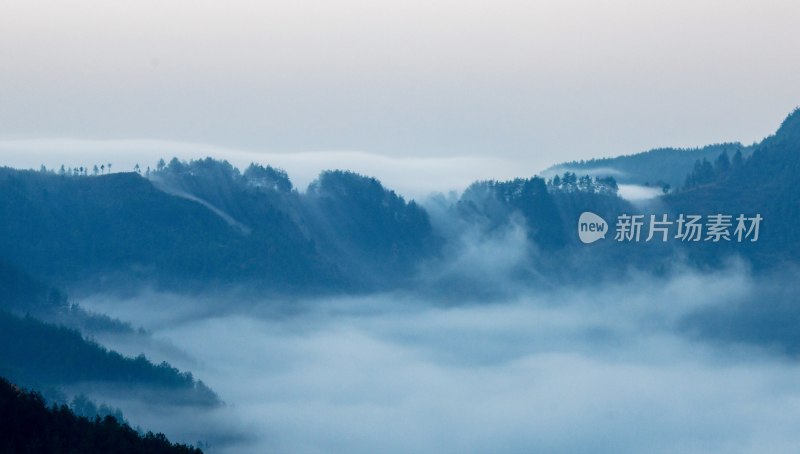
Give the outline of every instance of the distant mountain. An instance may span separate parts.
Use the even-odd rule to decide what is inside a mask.
[[[662,273],[686,261],[702,268],[716,268],[732,257],[744,258],[757,271],[779,270],[800,262],[800,151],[800,111],[795,111],[783,123],[776,134],[746,149],[737,144],[715,145],[694,150],[656,150],[636,155],[563,165],[572,170],[545,180],[537,177],[503,182],[491,181],[474,183],[454,204],[453,217],[489,232],[514,222],[522,222],[533,249],[527,273],[529,282],[535,275],[544,283],[558,279],[569,282],[618,276],[632,269]],[[732,233],[738,215],[763,217],[758,241],[685,242],[680,240],[647,242],[650,215],[665,215],[674,222],[680,214],[700,215],[705,223],[711,214],[731,215]],[[618,197],[614,191],[615,183],[604,177],[631,183],[655,182],[657,177],[681,183],[667,195],[634,204]],[[577,233],[577,219],[583,211],[595,212],[609,222],[606,240],[588,246],[580,243]],[[624,215],[643,215],[644,224],[640,242],[614,241],[617,218]]]
[[[398,282],[412,274],[416,259],[436,252],[437,243],[425,211],[382,187],[376,180],[347,172],[327,172],[305,193],[295,192],[285,174],[268,167],[252,166],[243,173],[226,163],[208,159],[184,163],[175,160],[149,175],[149,179],[134,173],[93,176],[77,176],[8,169],[0,170],[0,258],[35,276],[47,276],[52,283],[69,288],[91,282],[92,290],[122,288],[126,283],[147,282],[185,288],[247,284],[255,288],[308,292],[337,289],[355,289]]]
[[[76,177],[0,168],[0,215],[5,220],[0,226],[0,241],[3,259],[36,276],[47,276],[54,284],[65,285],[91,277],[96,287],[103,287],[103,279],[112,279],[117,275],[125,275],[127,280],[140,276],[157,276],[158,269],[179,269],[200,279],[212,277],[208,268],[216,258],[231,253],[224,240],[229,234],[229,226],[201,205],[169,195],[157,189],[148,181],[136,174],[116,174],[97,177]]]
[[[682,187],[687,176],[693,169],[696,162],[703,159],[712,162],[722,153],[726,153],[732,157],[738,150],[745,157],[752,153],[752,148],[744,146],[738,143],[723,143],[692,149],[660,148],[634,154],[614,157],[568,162],[548,168],[541,174],[549,178],[556,174],[567,172],[573,172],[582,175],[586,174],[594,176],[612,176],[621,184],[646,185],[661,187],[668,185],[672,188]]]
[[[469,228],[478,229],[484,238],[493,238],[494,232],[507,233],[509,225],[514,224],[524,229],[527,241],[524,245],[518,243],[516,247],[528,247],[527,260],[522,261],[513,271],[518,281],[539,286],[551,286],[559,284],[576,284],[607,279],[622,275],[632,269],[643,269],[663,272],[671,266],[675,252],[670,245],[651,243],[644,244],[618,243],[614,241],[614,221],[620,213],[634,213],[642,209],[617,195],[614,181],[584,178],[554,186],[538,176],[527,179],[478,182],[469,187],[451,208],[451,217]],[[587,246],[579,241],[577,233],[579,215],[586,211],[597,214],[609,221],[606,240]]]
[[[739,144],[720,144],[691,150],[659,149],[635,155],[565,164],[557,169],[572,169],[552,178],[523,178],[506,182],[488,181],[474,183],[433,222],[427,210],[413,201],[408,202],[375,179],[345,171],[325,171],[304,192],[295,189],[285,171],[255,164],[242,171],[223,161],[208,159],[186,162],[174,159],[145,174],[129,173],[94,176],[0,169],[0,276],[3,262],[69,290],[85,285],[93,291],[122,289],[148,283],[180,291],[233,286],[270,292],[301,293],[380,290],[414,285],[421,267],[437,261],[444,251],[458,246],[465,225],[488,234],[512,223],[523,225],[537,263],[531,265],[535,272],[576,274],[574,267],[591,266],[612,274],[622,265],[651,270],[667,270],[676,257],[691,256],[696,264],[713,266],[728,255],[740,255],[760,267],[798,258],[797,231],[788,224],[797,220],[797,111],[789,116],[775,135],[747,148]],[[762,212],[766,236],[757,244],[745,248],[733,244],[691,246],[680,243],[612,246],[610,238],[588,250],[579,243],[574,229],[581,211],[592,211],[612,220],[621,214],[643,211],[665,213],[723,211],[733,214]],[[671,194],[635,206],[616,195],[618,183],[671,184]]]
[[[251,246],[247,259],[257,266],[269,266],[280,261],[279,273],[297,269],[299,274],[286,277],[291,283],[309,285],[308,280],[327,276],[330,282],[347,283],[360,287],[378,284],[390,285],[406,278],[412,273],[416,260],[435,253],[439,242],[433,235],[427,213],[414,202],[407,202],[393,191],[384,188],[378,180],[347,171],[324,171],[303,193],[297,192],[284,171],[252,164],[243,173],[226,162],[208,159],[184,163],[175,160],[148,176],[156,186],[164,191],[199,203],[220,217],[234,230],[238,230],[244,246]],[[259,250],[266,252],[266,256],[258,254]],[[265,275],[264,281],[274,276]]]

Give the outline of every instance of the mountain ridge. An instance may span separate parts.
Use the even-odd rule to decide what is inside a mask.
[[[186,162],[173,159],[147,174],[123,173],[95,176],[66,175],[0,168],[0,216],[7,220],[0,227],[0,258],[35,276],[48,276],[54,285],[73,288],[80,283],[107,290],[150,281],[166,289],[246,285],[263,291],[313,293],[372,291],[414,285],[422,264],[436,263],[466,229],[475,229],[486,237],[495,226],[522,221],[534,250],[602,257],[607,253],[629,262],[655,269],[667,265],[685,246],[609,249],[608,244],[581,250],[573,229],[579,212],[595,210],[611,218],[623,211],[640,210],[616,195],[616,180],[568,173],[557,183],[537,177],[512,180],[476,182],[455,200],[447,203],[436,222],[462,226],[457,229],[433,224],[428,207],[403,198],[374,178],[340,170],[325,171],[301,193],[283,170],[253,164],[242,172],[227,162],[210,158]],[[782,123],[776,133],[751,146],[719,144],[691,150],[660,149],[631,156],[583,162],[583,171],[616,162],[648,167],[650,173],[681,167],[688,170],[681,178],[688,181],[692,172],[707,172],[691,186],[677,184],[668,195],[651,200],[644,206],[670,213],[719,207],[736,214],[761,209],[769,216],[765,228],[779,219],[780,232],[770,229],[760,245],[737,251],[730,244],[713,251],[743,255],[761,268],[797,257],[793,247],[782,251],[778,245],[783,239],[798,245],[796,235],[781,233],[796,217],[797,150],[800,143],[800,113],[796,109]],[[693,253],[700,265],[717,252]],[[715,158],[712,166],[706,157],[688,164],[697,154]],[[660,160],[674,161],[672,166],[659,164]],[[706,244],[696,249],[711,251]],[[541,266],[550,259],[539,257]],[[736,151],[732,162],[728,151]]]

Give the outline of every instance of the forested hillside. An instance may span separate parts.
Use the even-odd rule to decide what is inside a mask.
[[[87,285],[106,291],[146,283],[169,289],[225,288],[244,284],[255,291],[317,293],[398,288],[414,283],[421,265],[436,261],[443,251],[458,243],[464,224],[488,233],[512,222],[522,222],[534,250],[558,253],[561,265],[611,261],[659,271],[670,264],[670,257],[688,255],[699,265],[717,263],[726,256],[739,255],[762,267],[797,258],[797,230],[788,227],[797,219],[797,112],[790,115],[775,135],[747,148],[737,144],[714,145],[694,150],[655,150],[637,155],[579,163],[576,169],[545,179],[534,177],[504,182],[488,181],[474,183],[438,217],[434,227],[426,209],[386,188],[376,179],[345,171],[325,171],[303,191],[296,190],[285,172],[255,163],[242,171],[224,161],[209,159],[185,162],[174,159],[146,172],[96,175],[0,169],[0,214],[6,221],[0,225],[0,274],[3,260],[34,276],[47,276],[50,283],[69,289]],[[708,207],[735,214],[760,212],[764,219],[765,237],[755,246],[701,245],[685,251],[687,244],[609,247],[610,241],[576,251],[575,221],[582,211],[592,211],[612,219],[622,213],[646,210],[674,214],[684,211],[707,211]],[[636,207],[617,195],[618,181],[643,183],[650,180],[671,184],[670,194]],[[537,261],[550,272],[559,270],[549,255]],[[53,303],[60,296],[40,290],[37,301]],[[600,168],[617,169],[615,175],[590,175]],[[573,162],[557,168],[576,167]]]
[[[408,278],[416,260],[436,253],[436,242],[425,211],[384,188],[377,180],[346,172],[324,173],[304,195],[293,190],[284,173],[254,165],[243,173],[224,162],[209,160],[182,163],[176,160],[149,175],[152,181],[136,173],[89,176],[0,169],[0,215],[6,220],[0,227],[0,258],[36,276],[46,276],[55,284],[72,287],[90,280],[93,288],[111,290],[125,282],[153,282],[167,287],[184,283],[198,285],[223,285],[246,282],[256,288],[305,292],[370,286],[375,279],[385,284]],[[371,226],[371,235],[363,235],[358,228]],[[364,275],[364,269],[374,269],[382,274]]]
[[[743,255],[759,268],[773,268],[778,269],[800,260],[800,229],[796,228],[800,220],[800,170],[800,109],[786,118],[776,133],[755,146],[752,155],[741,163],[731,165],[727,171],[714,173],[707,181],[665,198],[665,202],[673,212],[715,212],[733,214],[744,213],[751,216],[758,214],[763,217],[763,232],[759,239],[745,248],[730,244],[720,246],[726,253]],[[696,260],[701,263],[713,262],[715,258],[720,256],[719,249],[707,246],[690,249]]]
[[[116,453],[120,454],[131,453],[173,453],[200,454],[200,450],[186,445],[170,443],[164,435],[151,433],[140,434],[124,423],[111,416],[93,419],[77,416],[67,406],[58,406],[48,407],[41,395],[22,389],[0,377],[0,453],[38,453]]]
[[[746,147],[738,143],[722,143],[693,149],[659,148],[639,153],[614,157],[568,162],[551,167],[542,173],[547,175],[568,171],[580,174],[588,174],[594,176],[613,176],[618,182],[626,184],[647,185],[661,187],[667,185],[671,188],[677,188],[683,185],[687,175],[694,169],[695,162],[705,160],[712,162],[722,153],[726,153],[731,157],[738,151],[746,157],[752,152],[751,147]]]
[[[85,384],[90,383],[97,387],[105,387],[110,390],[117,389],[168,402],[216,406],[219,402],[216,395],[201,382],[196,381],[190,372],[182,373],[165,362],[155,366],[142,355],[135,358],[128,358],[85,339],[75,330],[48,324],[29,317],[20,317],[0,311],[0,376],[4,376],[19,384],[40,389]]]

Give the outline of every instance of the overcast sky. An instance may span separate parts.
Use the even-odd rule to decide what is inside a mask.
[[[800,103],[800,62],[795,45],[800,41],[800,3],[795,1],[623,0],[482,1],[468,0],[294,0],[288,1],[90,0],[62,1],[4,0],[0,5],[0,164],[17,166],[112,161],[120,171],[139,161],[148,165],[157,154],[239,156],[272,162],[303,162],[306,167],[352,167],[394,182],[404,180],[435,189],[460,185],[472,178],[529,175],[559,161],[630,153],[660,146],[694,146],[723,141],[753,142],[773,132],[785,116]],[[441,182],[414,171],[430,164],[444,173]],[[76,155],[84,145],[110,156]],[[140,155],[130,155],[136,144],[147,144]]]

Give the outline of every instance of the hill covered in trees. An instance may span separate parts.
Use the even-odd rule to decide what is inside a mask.
[[[100,389],[104,392],[162,404],[213,407],[220,404],[216,394],[187,372],[181,372],[167,363],[153,364],[143,356],[129,359],[86,338],[83,333],[100,333],[107,332],[127,334],[135,333],[130,325],[103,315],[88,313],[70,302],[64,293],[43,283],[7,263],[0,262],[0,375],[13,380],[17,384],[39,390],[53,402],[72,402],[73,409],[84,416],[115,414],[121,420],[119,410],[96,404],[80,392],[91,394]]]
[[[35,276],[47,276],[52,283],[71,288],[91,280],[93,289],[111,289],[123,282],[156,282],[161,285],[223,285],[245,282],[258,288],[308,292],[317,289],[350,289],[390,284],[408,277],[416,260],[435,253],[437,244],[426,211],[383,187],[377,180],[348,172],[325,172],[304,194],[293,189],[285,174],[268,167],[252,166],[243,173],[224,162],[206,160],[184,163],[174,160],[146,178],[136,173],[84,176],[0,169],[0,232],[0,258]]]
[[[0,262],[0,375],[19,385],[38,390],[50,401],[61,405],[71,402],[71,411],[90,419],[112,415],[117,419],[105,419],[87,423],[80,419],[69,420],[69,410],[62,407],[49,415],[68,425],[43,429],[44,433],[21,433],[19,438],[0,439],[0,452],[76,452],[86,452],[109,443],[125,442],[119,448],[122,453],[130,446],[151,449],[156,453],[165,440],[149,434],[143,444],[133,439],[107,440],[94,437],[139,435],[115,421],[123,421],[121,410],[95,403],[86,395],[113,395],[157,405],[190,405],[199,408],[212,408],[221,404],[216,394],[188,372],[182,372],[166,363],[154,364],[142,355],[135,358],[125,357],[85,337],[78,329],[87,333],[108,332],[130,334],[134,332],[130,325],[100,314],[88,313],[70,302],[65,294],[7,263]],[[12,415],[13,402],[5,401],[0,404],[6,423]],[[75,433],[55,435],[53,431],[71,431]],[[58,445],[59,441],[51,436],[57,436],[65,445]],[[3,446],[11,446],[11,451],[3,451]],[[70,448],[76,439],[80,444]],[[14,442],[10,445],[3,445],[4,441]],[[104,434],[109,430],[120,432]]]
[[[710,145],[699,148],[686,149],[670,148],[659,148],[630,155],[568,162],[554,166],[541,173],[549,176],[567,171],[583,175],[614,177],[619,183],[662,187],[667,185],[671,188],[678,188],[684,185],[686,178],[695,168],[695,163],[704,161],[713,162],[724,152],[731,157],[738,152],[747,158],[752,152],[752,148],[744,146],[738,143],[725,143]]]
[[[752,155],[741,162],[722,165],[723,169],[712,173],[702,182],[664,198],[664,202],[674,212],[698,212],[712,208],[717,212],[759,214],[763,217],[766,233],[747,248],[745,254],[756,267],[780,268],[800,261],[800,231],[797,227],[800,222],[800,158],[800,109],[786,118],[776,133],[753,147]],[[703,247],[690,250],[699,263],[714,263],[714,257],[720,255],[718,250]],[[722,246],[729,253],[739,252],[733,244],[726,244]]]
[[[111,416],[91,419],[75,415],[67,406],[58,406],[48,407],[40,394],[21,389],[0,377],[0,452],[5,453],[131,453],[173,453],[200,454],[200,450],[186,445],[170,443],[164,435],[151,433],[140,434],[124,423]]]
[[[131,325],[103,314],[89,313],[78,305],[71,303],[64,292],[32,276],[7,262],[0,260],[0,311],[6,311],[19,315],[29,315],[45,321],[62,325],[77,329],[84,333],[92,335],[111,332],[128,334],[137,332]]]
[[[398,288],[415,283],[421,265],[441,259],[443,251],[457,247],[463,225],[488,233],[512,222],[522,222],[533,249],[560,254],[562,265],[608,258],[659,270],[667,260],[657,257],[684,255],[685,244],[653,245],[607,250],[609,241],[590,250],[579,249],[574,226],[580,211],[592,211],[612,219],[621,213],[642,210],[617,196],[618,183],[669,183],[672,195],[651,201],[649,208],[676,215],[679,210],[723,209],[735,214],[763,209],[771,221],[796,218],[796,111],[774,136],[751,146],[720,144],[690,150],[660,149],[629,156],[565,164],[557,168],[575,168],[547,179],[523,178],[506,182],[490,181],[476,182],[446,206],[434,225],[427,209],[394,193],[375,179],[345,171],[325,171],[304,190],[296,189],[284,171],[255,163],[242,171],[226,162],[209,159],[186,162],[173,159],[145,172],[93,175],[0,169],[0,236],[0,259],[34,276],[47,276],[52,283],[71,289],[90,284],[93,291],[116,289],[123,285],[153,283],[164,288],[200,289],[242,285],[263,291],[293,293],[318,293]],[[716,248],[713,256],[740,254],[762,268],[795,257],[795,250],[779,246],[797,240],[783,229],[753,247],[734,249],[732,244]],[[716,263],[704,244],[688,252],[699,263]]]
[[[196,381],[190,372],[183,373],[166,363],[155,365],[142,355],[135,358],[128,358],[86,339],[78,332],[72,329],[45,323],[31,317],[19,317],[0,310],[0,374],[22,385],[45,389],[91,384],[95,388],[115,389],[145,398],[181,404],[207,405],[218,405],[219,401],[216,395],[200,381]]]

